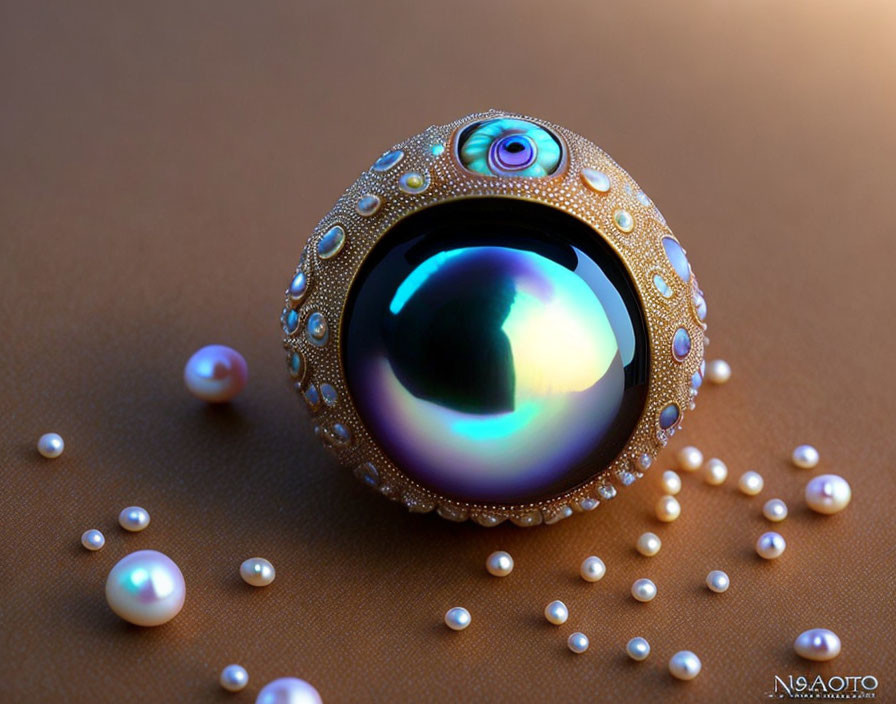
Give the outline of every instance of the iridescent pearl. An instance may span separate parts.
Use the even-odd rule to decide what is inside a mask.
[[[444,617],[445,624],[451,629],[457,631],[466,629],[471,624],[471,616],[468,610],[462,607],[453,607],[447,611]]]
[[[588,582],[596,582],[603,578],[606,572],[605,564],[598,556],[588,556],[582,563],[580,567],[580,575],[582,579]]]
[[[642,637],[634,637],[627,642],[625,650],[627,654],[631,659],[639,662],[644,660],[649,656],[651,649],[648,641]]]
[[[728,576],[724,571],[718,570],[714,570],[709,572],[706,578],[707,587],[713,592],[720,593],[726,592],[730,585],[730,580]]]
[[[242,355],[232,348],[221,345],[210,345],[201,348],[191,356],[184,368],[184,381],[189,391],[198,398],[211,403],[227,402],[234,398],[245,386],[248,378],[248,366]]]
[[[655,584],[652,580],[644,578],[636,579],[631,588],[631,594],[637,601],[644,602],[648,602],[655,598],[657,592],[657,588]]]
[[[754,471],[747,471],[738,479],[738,487],[741,492],[750,496],[756,495],[762,491],[764,485],[764,481],[761,475]]]
[[[715,384],[724,384],[731,378],[731,369],[729,365],[726,361],[719,359],[709,361],[706,365],[705,377],[711,382]]]
[[[225,667],[220,674],[219,681],[221,687],[228,691],[233,692],[239,691],[243,689],[247,686],[249,679],[249,675],[245,668],[237,664],[232,664]]]
[[[150,523],[150,515],[146,510],[138,506],[131,506],[122,510],[119,515],[118,520],[121,527],[130,532],[138,532],[144,530]]]
[[[661,487],[664,492],[669,495],[676,495],[681,491],[682,484],[680,476],[674,470],[667,470],[663,472],[661,479]]]
[[[761,557],[769,560],[778,558],[785,551],[786,543],[783,537],[779,534],[775,532],[766,532],[759,537],[756,544],[756,552]]]
[[[800,445],[793,450],[791,459],[794,465],[799,468],[810,469],[815,467],[819,462],[820,457],[816,448],[810,445]]]
[[[708,484],[715,486],[721,485],[727,479],[728,471],[727,465],[718,458],[711,458],[706,463],[703,470],[704,481]]]
[[[545,607],[544,612],[545,617],[548,622],[554,625],[562,625],[567,621],[569,614],[568,609],[564,603],[560,600],[556,600],[551,602]]]
[[[84,532],[81,537],[81,543],[84,548],[91,551],[97,551],[104,547],[105,543],[105,537],[98,529],[91,529]]]
[[[698,470],[702,466],[704,458],[702,453],[698,448],[691,446],[687,446],[680,449],[677,454],[678,465],[680,469],[691,472]]]
[[[317,690],[309,683],[301,679],[290,677],[284,677],[272,681],[265,685],[259,693],[254,704],[322,704],[322,700]]]
[[[40,437],[37,443],[38,452],[45,458],[57,458],[63,453],[64,447],[64,440],[58,433],[46,433]]]
[[[105,592],[108,605],[118,616],[136,625],[153,626],[164,624],[176,616],[183,607],[185,596],[185,585],[183,576],[177,565],[168,556],[153,550],[140,550],[125,556],[111,570],[106,581]]]
[[[830,474],[823,474],[815,477],[808,482],[805,489],[805,499],[808,506],[814,511],[825,514],[834,514],[844,509],[849,503],[851,499],[851,489],[849,483],[841,476]]]
[[[692,680],[700,673],[702,666],[700,659],[692,651],[679,651],[670,658],[668,666],[670,673],[679,680]]]
[[[784,520],[788,514],[788,509],[786,504],[783,500],[775,498],[767,501],[763,507],[763,514],[766,519],[773,522],[779,522]]]
[[[804,658],[815,661],[826,661],[835,658],[841,652],[841,642],[838,636],[830,630],[822,628],[814,628],[801,633],[794,642],[794,649],[797,654]]]
[[[581,654],[588,650],[589,644],[589,640],[587,636],[580,632],[574,632],[568,637],[567,644],[570,651],[577,654]]]
[[[636,548],[639,553],[645,556],[654,556],[660,551],[662,543],[659,537],[655,534],[651,532],[644,532],[638,539],[636,543]]]
[[[673,496],[666,496],[660,497],[655,508],[657,517],[660,521],[667,522],[671,522],[675,520],[680,516],[681,508],[677,499]]]
[[[490,554],[486,561],[486,568],[488,572],[494,576],[500,577],[504,577],[510,574],[514,567],[514,562],[512,556],[508,553],[504,551],[497,551]]]
[[[245,560],[240,566],[240,575],[244,582],[252,586],[259,587],[268,586],[274,581],[276,574],[274,567],[270,561],[260,557],[255,557]]]

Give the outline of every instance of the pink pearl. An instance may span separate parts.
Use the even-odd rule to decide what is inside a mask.
[[[247,383],[248,375],[248,366],[242,355],[232,348],[221,345],[209,345],[200,349],[191,356],[184,369],[184,381],[189,391],[198,398],[213,403],[227,402],[235,397]]]
[[[255,704],[322,704],[322,700],[316,689],[306,681],[291,677],[284,677],[272,681],[265,685],[259,693]]]

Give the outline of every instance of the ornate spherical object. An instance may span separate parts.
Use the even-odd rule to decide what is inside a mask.
[[[287,290],[281,319],[289,377],[313,416],[315,433],[364,483],[417,512],[437,511],[444,518],[493,526],[507,519],[521,526],[553,523],[576,512],[589,511],[641,476],[693,403],[702,378],[706,304],[683,251],[656,207],[625,171],[595,145],[561,127],[532,118],[492,111],[431,128],[384,153],[345,193],[313,232]]]

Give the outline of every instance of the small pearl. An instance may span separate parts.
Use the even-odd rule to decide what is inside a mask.
[[[81,543],[84,548],[91,551],[97,551],[104,547],[105,543],[105,537],[98,529],[91,529],[84,532],[81,537]]]
[[[106,599],[111,609],[123,619],[139,626],[154,626],[164,624],[176,616],[182,609],[185,597],[185,585],[183,576],[177,565],[168,556],[153,550],[140,550],[125,556],[110,570],[105,587]]]
[[[814,628],[801,633],[794,642],[794,649],[799,656],[814,661],[826,661],[834,658],[841,652],[841,642],[838,636],[830,630],[821,628]]]
[[[642,578],[634,582],[631,589],[632,596],[637,600],[641,602],[648,602],[655,598],[657,591],[656,585],[650,579]]]
[[[683,680],[692,680],[700,673],[702,666],[700,659],[691,651],[679,651],[670,658],[668,667],[671,674],[678,679]]]
[[[656,555],[660,551],[662,543],[659,537],[655,534],[651,532],[644,532],[638,539],[636,543],[636,548],[639,553],[648,557]]]
[[[504,577],[510,574],[514,567],[514,562],[512,556],[508,553],[504,551],[497,551],[490,554],[486,561],[486,569],[491,575],[499,577]]]
[[[764,480],[760,474],[751,470],[742,474],[738,481],[738,487],[741,492],[747,495],[752,496],[759,494],[762,490],[764,486]]]
[[[234,692],[242,690],[247,686],[249,678],[248,673],[245,668],[237,664],[232,664],[225,667],[220,674],[219,680],[221,687],[228,691]]]
[[[825,514],[834,514],[844,509],[849,503],[851,499],[851,489],[849,483],[843,478],[837,475],[826,474],[814,477],[807,484],[805,490],[805,499],[808,506],[814,511]]]
[[[580,632],[574,632],[569,637],[567,643],[569,650],[577,654],[581,654],[588,650],[589,644],[589,640],[587,636]]]
[[[724,571],[718,570],[714,570],[709,572],[706,578],[707,587],[713,592],[720,593],[726,592],[730,585],[730,580],[728,576]]]
[[[768,501],[764,504],[762,512],[765,518],[770,521],[777,522],[783,521],[788,516],[788,509],[786,504],[783,500],[775,498]]]
[[[460,631],[465,629],[471,624],[471,616],[468,610],[462,607],[453,607],[447,611],[444,617],[444,621],[447,626],[453,630]]]
[[[38,452],[45,458],[57,458],[63,453],[64,447],[64,440],[58,433],[46,433],[39,438],[37,445]]]
[[[727,479],[728,469],[724,462],[717,458],[710,458],[704,467],[704,481],[708,484],[716,486],[721,485]]]
[[[603,578],[606,572],[605,563],[599,557],[593,556],[588,556],[582,563],[580,567],[580,574],[583,580],[590,582],[596,582]]]
[[[259,587],[268,586],[275,580],[276,573],[272,563],[265,559],[260,557],[255,557],[245,560],[240,566],[240,575],[244,582],[252,586]]]
[[[819,462],[819,454],[816,448],[810,445],[800,445],[793,450],[792,455],[792,461],[795,466],[799,468],[810,469],[815,467]]]
[[[731,378],[731,369],[729,365],[726,361],[719,359],[708,362],[706,366],[705,377],[711,382],[715,384],[724,384]]]
[[[301,679],[290,677],[284,677],[272,681],[264,686],[257,696],[254,704],[322,704],[322,700],[317,690],[309,683]]]
[[[699,469],[703,463],[703,454],[698,448],[691,446],[687,446],[680,449],[677,454],[678,465],[681,470],[693,472]]]
[[[185,366],[183,374],[185,384],[190,392],[199,399],[213,403],[228,402],[244,388],[248,379],[248,367],[246,361],[240,353],[229,347],[221,345],[210,345],[201,348],[191,356]]]
[[[130,532],[138,532],[144,530],[150,523],[150,516],[146,510],[137,506],[131,506],[122,510],[119,515],[118,521],[121,527]]]
[[[560,600],[556,600],[551,602],[545,607],[544,614],[547,621],[554,625],[562,625],[567,621],[569,614],[568,609],[564,603]]]
[[[680,492],[682,484],[680,476],[674,471],[670,470],[667,470],[663,472],[661,479],[661,487],[665,494],[672,495],[676,495]]]
[[[630,658],[636,661],[644,661],[649,655],[651,650],[648,641],[642,637],[635,637],[630,639],[626,645],[626,652]]]
[[[783,537],[779,534],[775,532],[766,532],[760,536],[756,544],[756,552],[761,557],[769,560],[778,558],[784,551],[786,547],[786,543]]]
[[[681,510],[678,500],[673,496],[663,496],[658,501],[655,508],[657,518],[661,521],[666,522],[671,522],[675,520],[679,517]]]

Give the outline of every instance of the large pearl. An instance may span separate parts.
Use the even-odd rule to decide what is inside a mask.
[[[589,639],[584,633],[578,632],[573,632],[568,638],[567,642],[569,650],[577,654],[581,654],[588,650],[589,644]]]
[[[730,585],[730,580],[727,574],[721,570],[714,570],[709,572],[706,578],[707,587],[713,592],[720,593],[726,592]]]
[[[544,614],[547,621],[554,625],[562,625],[567,621],[569,614],[568,609],[564,603],[560,600],[556,600],[551,602],[545,607]]]
[[[801,633],[794,642],[794,649],[797,654],[804,658],[815,661],[826,661],[834,658],[841,652],[841,642],[838,636],[830,630],[822,628],[814,628]]]
[[[249,675],[245,668],[237,664],[232,664],[225,667],[222,671],[219,677],[219,683],[225,690],[233,692],[239,691],[243,689],[247,686],[249,679]]]
[[[851,489],[849,483],[843,478],[837,475],[829,474],[823,474],[815,477],[808,482],[805,489],[805,499],[808,507],[819,513],[828,514],[834,514],[844,509],[849,503],[851,499]]]
[[[655,598],[657,591],[656,585],[651,579],[642,578],[635,581],[632,586],[631,591],[632,596],[638,601],[643,602],[648,602]]]
[[[658,501],[655,507],[656,515],[659,520],[665,522],[671,522],[677,519],[680,515],[681,509],[680,504],[674,496],[663,496]]]
[[[756,552],[761,557],[769,560],[778,558],[786,550],[786,543],[783,537],[779,534],[775,532],[766,532],[759,537],[756,544]]]
[[[580,575],[582,579],[588,582],[596,582],[603,578],[606,572],[606,567],[604,562],[597,556],[588,556],[582,563],[580,567]]]
[[[788,509],[786,504],[783,500],[775,498],[766,502],[763,507],[763,514],[766,519],[773,522],[779,522],[784,520],[788,514]]]
[[[45,458],[57,458],[64,452],[64,440],[58,433],[46,433],[39,438],[37,445],[38,452]]]
[[[703,469],[703,473],[704,481],[708,484],[715,486],[721,485],[727,479],[728,471],[727,465],[721,460],[717,458],[711,458],[706,463]]]
[[[130,532],[138,532],[147,528],[150,523],[150,515],[146,510],[138,506],[131,506],[125,508],[120,512],[118,520],[121,527]]]
[[[636,548],[639,553],[645,556],[655,556],[661,549],[662,543],[659,537],[655,533],[649,532],[644,532],[638,539],[636,543]]]
[[[800,468],[809,469],[814,468],[819,462],[820,457],[816,448],[810,445],[800,445],[793,450],[792,455],[792,461],[795,466]]]
[[[697,655],[690,651],[679,651],[672,656],[669,661],[668,667],[671,674],[678,679],[683,680],[692,680],[699,674],[702,668],[702,664]]]
[[[711,382],[715,384],[724,384],[730,379],[732,371],[729,365],[726,361],[719,359],[709,361],[706,365],[705,377]]]
[[[462,607],[453,607],[447,611],[444,617],[445,624],[451,629],[457,631],[466,629],[471,624],[471,616],[468,610]]]
[[[626,645],[626,652],[631,659],[637,661],[643,661],[649,656],[651,649],[648,641],[642,637],[635,637],[630,639]]]
[[[751,470],[742,474],[738,481],[738,487],[741,492],[747,495],[751,496],[759,494],[762,490],[764,486],[764,481],[762,476],[758,473]]]
[[[306,681],[291,677],[284,677],[272,681],[265,685],[256,697],[255,704],[322,704],[322,700],[316,689]]]
[[[270,561],[260,557],[255,557],[245,560],[240,567],[240,576],[246,583],[252,586],[259,587],[268,586],[274,581],[276,574],[274,567]]]
[[[154,550],[140,550],[125,556],[111,569],[106,582],[105,591],[108,604],[115,613],[127,621],[140,626],[154,626],[164,624],[176,616],[183,607],[185,596],[185,585],[183,576],[177,565],[166,555]]]
[[[248,366],[242,355],[232,348],[221,345],[209,345],[200,349],[191,356],[184,369],[184,382],[191,393],[204,401],[216,403],[231,401],[244,387],[248,379]]]
[[[667,470],[663,472],[661,479],[661,489],[668,495],[676,495],[681,491],[682,484],[680,476],[674,470]]]
[[[486,561],[486,569],[491,575],[499,577],[504,577],[510,574],[514,567],[514,562],[512,556],[505,551],[497,551],[490,554]]]
[[[702,466],[703,460],[703,454],[698,448],[691,446],[687,446],[680,449],[677,454],[678,465],[681,470],[693,472],[697,470]]]

